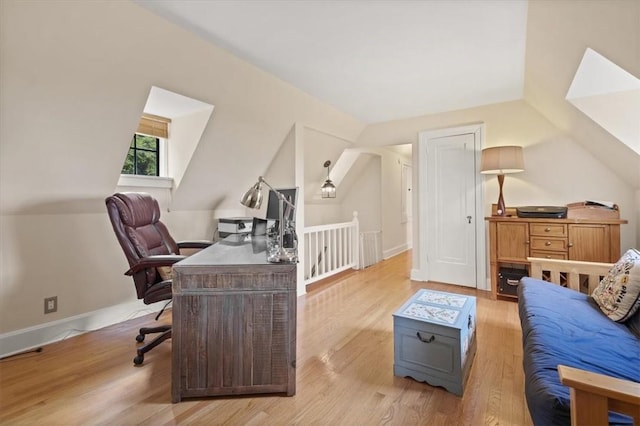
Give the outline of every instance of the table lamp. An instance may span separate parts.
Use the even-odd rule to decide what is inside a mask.
[[[502,191],[504,179],[504,175],[508,173],[515,173],[524,171],[523,150],[521,146],[498,146],[482,150],[480,174],[496,174],[498,178],[499,188],[499,196],[497,206],[497,216],[506,216],[506,208]]]
[[[283,193],[273,188],[270,184],[266,182],[262,176],[259,176],[258,182],[247,191],[240,200],[241,204],[249,208],[256,209],[260,208],[263,198],[261,185],[264,184],[278,196],[279,229],[278,240],[279,245],[278,252],[273,255],[269,255],[268,261],[272,262],[293,262],[297,261],[297,254],[288,252],[284,247],[284,204],[286,203],[290,208],[295,209],[295,205],[287,199]]]

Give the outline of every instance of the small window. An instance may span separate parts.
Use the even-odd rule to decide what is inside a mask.
[[[153,176],[159,176],[160,164],[160,140],[156,137],[139,134],[134,134],[131,145],[122,170],[122,174]]]

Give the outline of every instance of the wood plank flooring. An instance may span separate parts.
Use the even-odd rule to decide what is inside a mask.
[[[121,424],[333,425],[532,425],[524,398],[521,335],[516,303],[491,299],[488,294],[465,288],[434,283],[413,282],[408,279],[411,255],[407,252],[373,266],[315,286],[308,294],[298,299],[297,360],[297,394],[293,397],[273,396],[191,399],[172,405],[170,392],[171,344],[167,341],[147,354],[141,367],[133,367],[136,343],[134,339],[138,327],[153,323],[153,316],[142,317],[46,346],[42,352],[24,355],[0,361],[0,424],[63,424],[68,425]],[[421,287],[477,296],[477,352],[464,396],[458,397],[440,388],[393,375],[392,313]],[[165,313],[161,321],[170,322],[170,313]]]

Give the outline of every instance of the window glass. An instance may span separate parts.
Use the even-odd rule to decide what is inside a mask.
[[[159,149],[160,143],[159,138],[138,134],[134,134],[130,148],[121,172],[123,174],[154,176],[159,176]]]

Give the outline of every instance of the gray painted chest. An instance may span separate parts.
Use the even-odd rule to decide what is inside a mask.
[[[457,395],[462,396],[476,350],[475,326],[476,322],[476,297],[421,289],[393,314],[394,328],[394,375],[411,378],[435,386],[440,386]]]

